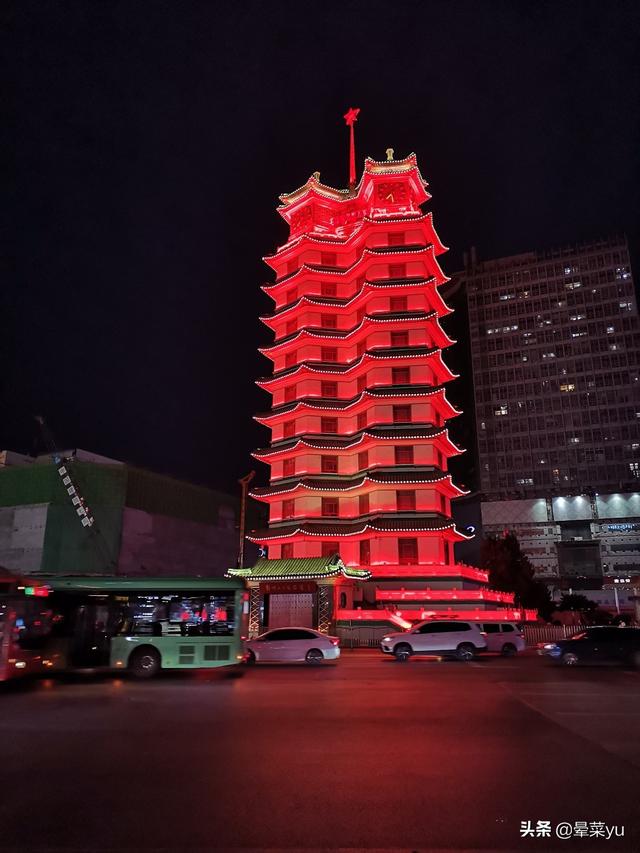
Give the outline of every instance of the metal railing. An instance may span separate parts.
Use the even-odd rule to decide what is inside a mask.
[[[384,627],[364,626],[355,626],[350,628],[344,627],[337,627],[336,634],[340,639],[341,647],[345,649],[364,648],[377,648],[382,638],[389,633],[393,633],[398,630],[391,626]],[[553,641],[570,637],[589,626],[583,625],[525,625],[524,630],[526,647],[533,647],[540,643]]]
[[[550,642],[570,637],[589,627],[585,625],[525,625],[524,630],[525,640],[527,647],[535,646],[536,644]]]

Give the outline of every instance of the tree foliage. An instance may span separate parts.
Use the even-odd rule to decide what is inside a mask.
[[[515,604],[519,607],[536,609],[543,618],[548,619],[553,608],[549,591],[543,583],[535,578],[535,571],[529,559],[523,552],[516,536],[510,533],[503,537],[488,536],[483,539],[481,547],[481,567],[488,571],[490,588],[502,591],[513,592]]]
[[[597,609],[597,604],[582,594],[563,594],[561,599],[556,608],[559,611],[588,611]]]

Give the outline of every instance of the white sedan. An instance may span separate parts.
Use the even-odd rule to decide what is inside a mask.
[[[325,660],[336,660],[340,655],[339,638],[328,636],[310,628],[288,627],[271,630],[246,644],[247,652],[247,663],[266,662],[306,662],[310,664],[318,664]]]

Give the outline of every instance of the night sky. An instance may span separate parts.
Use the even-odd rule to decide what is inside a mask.
[[[255,351],[271,334],[256,318],[273,304],[259,289],[271,273],[260,259],[286,240],[286,226],[275,210],[278,195],[302,185],[315,169],[329,185],[347,185],[348,135],[341,116],[350,105],[361,107],[356,139],[359,174],[364,155],[383,160],[389,145],[399,158],[414,150],[431,192],[436,229],[451,252],[441,260],[449,275],[460,267],[463,250],[474,244],[484,258],[627,231],[636,260],[640,243],[638,224],[640,125],[640,4],[633,2],[376,2],[282,2],[177,2],[54,2],[22,0],[2,5],[9,83],[4,105],[10,117],[8,196],[3,207],[9,217],[10,261],[2,286],[0,447],[27,452],[42,451],[33,414],[44,414],[60,446],[80,447],[220,489],[236,491],[236,479],[257,465],[248,454],[269,437],[251,418],[270,401],[253,383],[271,364]],[[464,398],[467,385],[455,382],[449,395],[454,402]]]

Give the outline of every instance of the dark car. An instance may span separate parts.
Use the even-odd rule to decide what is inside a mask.
[[[570,666],[582,663],[594,664],[601,663],[615,663],[632,665],[640,668],[640,628],[626,627],[592,627],[582,631],[570,638],[550,643],[542,644],[539,648],[540,653],[547,655],[557,662]]]

